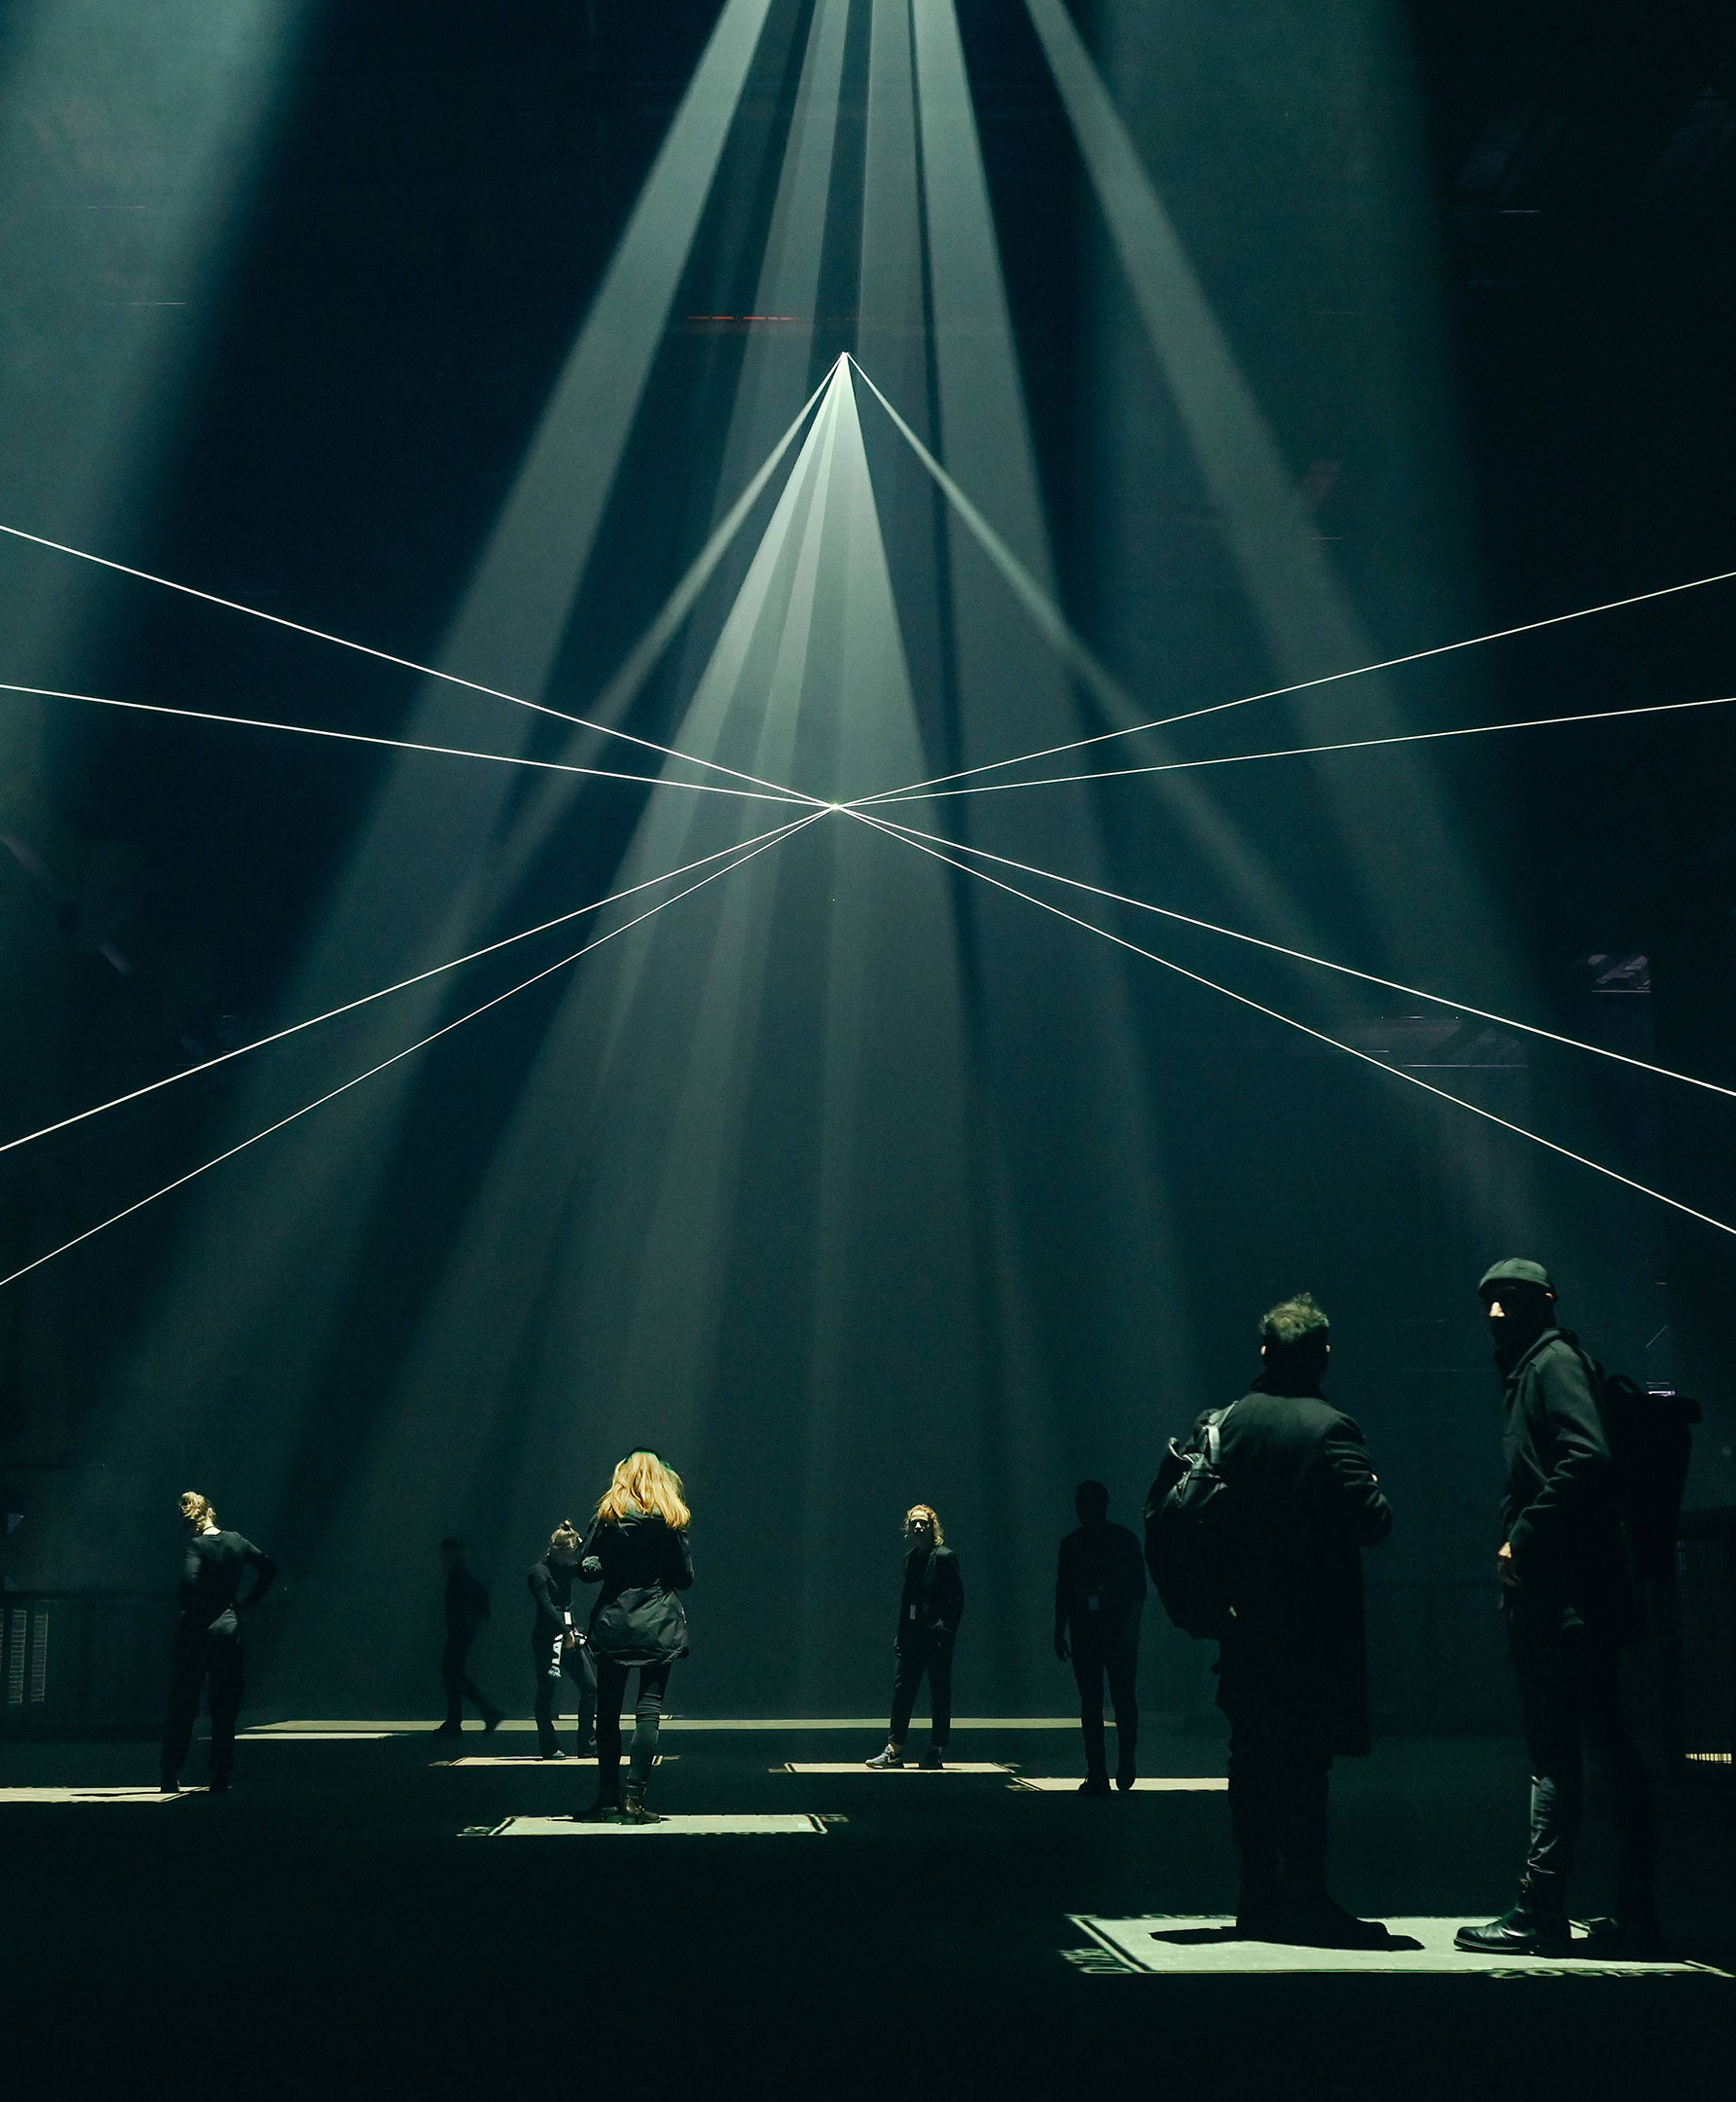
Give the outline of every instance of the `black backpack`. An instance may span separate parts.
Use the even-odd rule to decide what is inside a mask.
[[[1588,1357],[1614,1466],[1621,1514],[1636,1575],[1650,1580],[1669,1572],[1691,1454],[1692,1426],[1702,1419],[1700,1403],[1688,1395],[1649,1391],[1624,1374],[1610,1374]]]
[[[1184,1443],[1172,1439],[1143,1510],[1146,1563],[1163,1608],[1175,1625],[1194,1638],[1220,1639],[1233,1616],[1230,1588],[1234,1497],[1220,1464],[1220,1429],[1228,1408],[1207,1415],[1197,1434]]]

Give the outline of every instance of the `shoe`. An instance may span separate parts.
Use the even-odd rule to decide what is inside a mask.
[[[484,1726],[485,1734],[493,1734],[498,1727],[504,1718],[503,1711],[496,1711],[485,1717]]]
[[[1243,1894],[1239,1902],[1236,1918],[1236,1934],[1242,1940],[1282,1940],[1282,1912],[1278,1894],[1274,1891]]]
[[[159,1781],[159,1793],[165,1794],[175,1794],[180,1792],[178,1778],[166,1777]]]
[[[1569,1953],[1572,1945],[1570,1925],[1566,1915],[1534,1913],[1521,1902],[1499,1918],[1483,1925],[1460,1927],[1455,1937],[1455,1947],[1468,1952],[1492,1954],[1559,1956]]]
[[[578,1748],[577,1757],[594,1758],[598,1756],[598,1747],[596,1737],[594,1732],[582,1741]]]
[[[901,1749],[889,1743],[884,1751],[864,1763],[870,1769],[879,1771],[900,1770],[905,1767],[906,1761]]]
[[[539,1750],[539,1758],[544,1761],[555,1761],[562,1759],[566,1755],[557,1745]]]
[[[1135,1786],[1136,1775],[1134,1769],[1129,1765],[1118,1769],[1115,1779],[1115,1787],[1118,1792],[1131,1792]]]
[[[931,1745],[919,1763],[919,1769],[925,1771],[940,1771],[944,1769],[944,1747]]]
[[[1636,1914],[1600,1917],[1585,1921],[1586,1940],[1574,1952],[1596,1958],[1662,1962],[1667,1953],[1662,1927],[1654,1909]]]
[[[1348,1950],[1380,1950],[1393,1946],[1393,1937],[1382,1922],[1361,1919],[1323,1892],[1299,1899],[1292,1896],[1280,1902],[1278,1932],[1257,1938],[1277,1940],[1294,1945]]]
[[[1112,1793],[1110,1784],[1106,1776],[1089,1777],[1080,1784],[1078,1792],[1082,1795],[1096,1798],[1108,1798]]]
[[[635,1825],[649,1825],[662,1821],[661,1816],[645,1805],[642,1791],[635,1789],[630,1784],[625,1790],[620,1816],[622,1823]]]
[[[432,1734],[438,1737],[450,1737],[462,1734],[462,1723],[447,1721],[436,1727]]]
[[[227,1773],[211,1775],[208,1785],[208,1792],[212,1794],[228,1793],[230,1787],[230,1776]]]
[[[600,1798],[586,1810],[571,1814],[571,1821],[580,1822],[612,1823],[620,1821],[622,1815],[621,1806],[613,1799]]]

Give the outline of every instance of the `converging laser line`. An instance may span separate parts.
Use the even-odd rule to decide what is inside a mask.
[[[445,1035],[569,966],[588,953],[742,865],[826,814],[818,812],[790,824],[742,853],[726,867],[716,870],[500,994],[430,1033],[120,1211],[0,1279],[0,1291],[113,1226]]]
[[[728,846],[606,897],[279,1030],[0,1144],[0,1154],[9,1152],[177,1084],[367,1005],[636,895],[644,889],[675,880],[694,870],[751,848],[770,845],[828,812],[818,812]]]
[[[1010,782],[978,783],[968,787],[882,792],[861,799],[849,807],[877,807],[902,801],[924,801],[1054,785],[1076,785],[1136,776],[1240,765],[1254,761],[1313,756],[1551,726],[1610,721],[1652,714],[1722,707],[1736,703],[1736,696],[1724,696],[1414,733],[1128,767],[1100,769],[1075,774]]]
[[[1163,728],[1185,721],[1337,683],[1736,579],[1736,569],[1636,593],[1474,636],[1056,744],[879,792],[883,796],[906,794]],[[1078,636],[1054,601],[1030,574],[893,405],[852,357],[851,362],[960,517],[989,555],[1058,654],[1100,697],[1125,708],[1131,698]]]
[[[424,754],[452,756],[556,773],[637,783],[649,787],[666,787],[807,806],[813,800],[795,792],[746,788],[673,779],[662,775],[600,768],[271,720],[235,716],[224,712],[0,681],[0,693],[73,700],[101,707],[367,745]]]
[[[1727,1235],[1736,1237],[1735,1227],[1417,1076],[1207,977],[1016,886],[909,834],[909,828],[895,826],[864,810],[852,808],[848,814],[917,850],[1096,935],[1121,948],[1158,964],[1170,971],[1390,1075]]]
[[[1714,1082],[1470,1004],[1192,916],[916,828],[882,819],[881,823],[911,840],[932,841],[963,854],[1185,925],[1477,1018],[1645,1071],[1649,1074],[1736,1099],[1736,1089]]]

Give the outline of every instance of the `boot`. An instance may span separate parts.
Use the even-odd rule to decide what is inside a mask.
[[[572,1822],[613,1823],[620,1820],[622,1814],[619,1803],[613,1796],[600,1794],[596,1801],[586,1810],[571,1814]]]
[[[644,1802],[644,1783],[629,1779],[624,1785],[620,1821],[627,1824],[647,1825],[662,1821],[660,1814],[648,1808]]]
[[[1455,1936],[1455,1947],[1472,1953],[1552,1957],[1566,1955],[1571,1949],[1571,1927],[1560,1896],[1522,1884],[1519,1901],[1500,1917],[1483,1925],[1462,1927]]]

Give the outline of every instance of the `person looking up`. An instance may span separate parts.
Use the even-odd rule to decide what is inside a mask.
[[[941,1770],[950,1736],[951,1718],[951,1671],[954,1646],[965,1601],[956,1552],[946,1545],[943,1528],[933,1507],[921,1504],[910,1507],[903,1523],[906,1550],[895,1646],[897,1656],[888,1741],[884,1750],[865,1763],[879,1772],[905,1766],[905,1748],[916,1696],[924,1674],[928,1678],[931,1710],[930,1742],[919,1765],[925,1770]]]
[[[1087,1772],[1080,1793],[1099,1797],[1110,1794],[1105,1754],[1103,1702],[1105,1675],[1117,1728],[1117,1788],[1131,1790],[1136,1778],[1138,1715],[1136,1683],[1140,1622],[1147,1585],[1141,1543],[1130,1530],[1108,1522],[1109,1492],[1102,1483],[1087,1480],[1075,1491],[1074,1506],[1079,1524],[1060,1544],[1056,1588],[1054,1641],[1057,1659],[1071,1661],[1080,1700]]]
[[[1617,1843],[1617,1912],[1592,1922],[1589,1953],[1641,1958],[1661,1955],[1664,1942],[1655,1902],[1656,1828],[1645,1767],[1623,1713],[1617,1666],[1618,1649],[1636,1632],[1636,1601],[1596,1371],[1571,1333],[1559,1326],[1553,1284],[1543,1265],[1526,1257],[1495,1263],[1478,1284],[1504,1389],[1503,1451],[1506,1469],[1496,1564],[1531,1772],[1530,1836],[1517,1902],[1498,1919],[1459,1931],[1459,1947],[1487,1953],[1561,1954],[1570,1946],[1566,1895],[1583,1808],[1583,1749],[1589,1749],[1604,1777]]]
[[[597,1800],[579,1818],[640,1824],[661,1821],[644,1801],[658,1752],[662,1710],[672,1664],[689,1654],[687,1619],[680,1597],[693,1583],[693,1569],[689,1529],[692,1519],[680,1477],[653,1452],[640,1448],[618,1462],[582,1545],[579,1572],[582,1581],[602,1586],[590,1617],[588,1639],[596,1669]],[[624,1789],[621,1782],[622,1707],[629,1674],[636,1668],[639,1675],[630,1767]]]
[[[450,1535],[440,1543],[440,1563],[445,1579],[444,1607],[446,1633],[442,1656],[442,1676],[446,1705],[445,1718],[434,1734],[454,1736],[463,1731],[463,1702],[467,1696],[483,1715],[485,1732],[493,1733],[503,1718],[503,1711],[490,1701],[468,1675],[467,1657],[482,1624],[490,1616],[489,1597],[485,1585],[467,1569],[463,1540]]]
[[[535,1606],[531,1643],[535,1687],[534,1707],[540,1756],[547,1760],[560,1757],[554,1719],[556,1696],[563,1677],[573,1682],[578,1708],[577,1751],[580,1757],[596,1754],[596,1670],[582,1634],[573,1618],[573,1592],[581,1558],[581,1536],[568,1520],[553,1531],[547,1551],[530,1570],[527,1581]]]
[[[189,1533],[183,1557],[171,1681],[162,1754],[161,1789],[166,1794],[178,1793],[202,1689],[208,1686],[210,1723],[210,1790],[219,1794],[228,1789],[233,1766],[235,1732],[244,1689],[243,1652],[240,1616],[258,1606],[277,1574],[274,1562],[243,1535],[219,1528],[212,1504],[199,1492],[189,1491],[181,1496],[179,1507]],[[240,1595],[243,1577],[250,1568],[254,1578],[245,1599]]]

